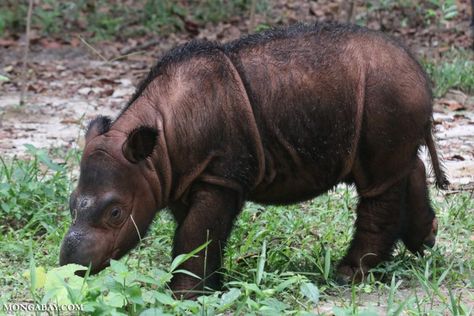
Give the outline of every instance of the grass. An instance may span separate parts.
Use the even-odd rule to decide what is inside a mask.
[[[123,38],[146,34],[154,34],[165,35],[185,29],[185,21],[191,21],[198,24],[213,23],[229,19],[230,17],[248,13],[251,0],[204,0],[198,1],[150,0],[120,1],[108,1],[104,0],[92,1],[84,0],[70,1],[44,0],[34,7],[32,25],[41,35],[64,37],[64,30],[71,32],[90,32],[93,39]],[[5,0],[2,5],[5,9],[0,11],[0,37],[6,32],[24,32],[27,3],[10,0]],[[263,10],[266,6],[266,0],[260,0],[258,10]]]
[[[172,235],[175,225],[166,211],[160,212],[140,247],[99,274],[82,279],[74,275],[75,266],[57,267],[60,242],[70,223],[66,200],[72,185],[78,157],[78,152],[59,153],[61,164],[56,163],[44,152],[30,146],[30,160],[3,160],[0,169],[1,232],[0,237],[0,306],[7,302],[70,303],[83,304],[85,314],[140,315],[229,314],[298,314],[316,313],[342,315],[440,315],[444,314],[467,315],[473,312],[474,268],[473,254],[474,202],[472,195],[467,192],[443,196],[433,190],[433,203],[440,222],[438,245],[423,258],[416,258],[399,245],[392,260],[374,270],[383,277],[377,281],[372,276],[362,284],[341,286],[335,283],[335,266],[344,253],[352,234],[356,196],[352,188],[342,187],[308,202],[285,207],[265,206],[248,203],[236,224],[227,249],[224,264],[225,291],[201,298],[197,301],[176,301],[165,284],[171,277],[180,258],[172,262],[170,256]]]
[[[436,0],[422,1],[400,0],[395,1],[391,0],[381,0],[377,1],[367,1],[366,5],[368,12],[380,12],[378,13],[388,12],[395,9],[401,9],[403,13],[406,10],[411,10],[418,16],[423,17],[422,21],[424,25],[429,25],[435,23],[441,25],[455,18],[458,14],[458,6],[455,0]],[[402,25],[407,25],[410,17],[406,16],[402,16]]]
[[[423,60],[422,63],[434,83],[434,91],[435,97],[442,97],[451,89],[458,89],[468,94],[474,94],[474,53],[471,51],[455,49],[450,49],[440,60],[434,61]]]
[[[38,30],[40,35],[56,37],[64,37],[66,29],[66,38],[70,32],[88,32],[92,36],[86,35],[89,39],[123,39],[148,34],[166,35],[175,32],[185,31],[187,23],[191,22],[203,26],[208,22],[215,23],[222,21],[228,21],[237,16],[248,16],[252,0],[202,0],[198,1],[184,0],[179,1],[169,0],[138,0],[118,1],[96,0],[98,1],[83,0],[71,1],[44,0],[34,6],[32,25],[34,29]],[[401,25],[405,27],[413,20],[413,15],[422,17],[420,23],[427,26],[434,23],[440,26],[444,26],[458,15],[458,3],[454,0],[431,0],[427,1],[391,0],[367,1],[358,5],[365,14],[359,14],[357,22],[365,25],[370,16],[394,11],[400,11]],[[0,36],[8,32],[19,34],[24,32],[27,7],[27,1],[3,0],[0,12]],[[265,12],[273,5],[279,4],[268,0],[257,0],[256,5],[257,12]]]

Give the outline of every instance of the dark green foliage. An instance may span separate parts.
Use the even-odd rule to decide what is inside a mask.
[[[185,21],[201,24],[208,22],[218,22],[234,16],[246,13],[250,5],[251,0],[209,0],[199,1],[149,0],[111,1],[101,0],[95,1],[87,0],[69,1],[43,0],[33,8],[32,27],[38,29],[42,35],[59,36],[64,36],[64,31],[75,32],[91,32],[96,39],[117,38],[147,33],[152,33],[164,35],[177,31],[184,31]],[[0,37],[7,31],[20,33],[24,32],[26,20],[27,1],[3,0],[0,11]]]
[[[432,80],[434,84],[434,91],[435,97],[442,97],[451,89],[457,89],[469,94],[474,93],[474,53],[469,51],[451,49],[441,60],[434,62],[423,60],[423,64],[429,76]]]
[[[31,160],[22,160],[14,159],[10,162],[5,161],[6,158],[0,158],[0,212],[4,225],[0,226],[0,233],[6,233],[9,229],[21,234],[41,235],[52,231],[59,220],[63,220],[66,210],[70,182],[65,168],[53,162],[44,151],[37,149],[31,145],[27,145],[32,156]]]

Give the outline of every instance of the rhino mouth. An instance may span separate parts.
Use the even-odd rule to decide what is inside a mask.
[[[101,271],[110,266],[110,261],[111,263],[112,258],[107,258],[109,259],[106,259],[96,268],[92,270],[91,269],[91,273],[93,272],[95,274]]]
[[[94,267],[91,267],[89,275],[94,275],[100,272],[110,266],[111,260],[116,260],[118,259],[117,255],[120,251],[120,249],[116,249],[110,257],[108,257],[101,262],[101,263]],[[80,270],[75,272],[75,274],[81,277],[85,277],[86,274],[88,270]]]
[[[91,270],[91,274],[95,274],[101,271],[110,266],[110,264],[111,260],[115,260],[119,259],[118,256],[119,252],[120,254],[120,249],[116,249],[112,254],[111,256],[102,261],[102,263],[98,265],[99,266],[95,269]]]

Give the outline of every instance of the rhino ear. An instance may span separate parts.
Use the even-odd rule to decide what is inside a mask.
[[[137,163],[140,161],[145,159],[151,155],[155,146],[157,141],[158,131],[155,129],[150,127],[142,126],[132,131],[128,136],[122,147],[122,152],[126,159],[133,163]]]
[[[85,135],[86,143],[95,137],[103,134],[107,132],[110,128],[112,121],[110,117],[104,116],[97,116],[96,118],[89,123],[87,130]]]

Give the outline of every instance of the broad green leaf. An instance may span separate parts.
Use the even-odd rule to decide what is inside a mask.
[[[82,294],[80,293],[87,290],[87,285],[84,281],[84,279],[74,274],[76,271],[87,270],[85,267],[75,264],[69,264],[51,270],[47,272],[44,285],[45,295],[42,301],[43,304],[51,300],[53,302],[60,304],[70,304],[74,302],[71,300]]]
[[[41,267],[35,267],[34,271],[34,275],[35,274],[33,278],[31,276],[31,272],[32,271],[28,270],[23,273],[23,277],[24,277],[31,282],[34,278],[35,282],[32,287],[34,291],[35,290],[41,288],[43,288],[44,285],[46,280],[46,275],[44,267],[40,266]]]
[[[292,277],[288,279],[279,284],[275,289],[276,292],[280,292],[284,290],[291,285],[299,281],[300,280],[296,277]]]
[[[266,298],[262,303],[267,306],[274,310],[279,312],[283,311],[288,308],[288,305],[274,298]]]
[[[177,304],[178,301],[177,301],[174,299],[169,295],[162,293],[157,292],[154,296],[157,301],[164,305],[169,305],[173,306]]]
[[[160,282],[162,281],[159,279],[154,278],[150,276],[144,275],[139,274],[138,276],[137,274],[136,280],[143,283],[155,285],[160,286],[164,285],[164,282]]]
[[[245,301],[245,302],[250,309],[254,309],[257,310],[259,308],[259,304],[252,299],[251,298],[247,298]]]
[[[119,274],[124,272],[128,272],[128,267],[122,262],[115,260],[110,260],[110,266],[111,270]]]
[[[120,308],[126,305],[127,301],[125,296],[121,293],[113,292],[109,292],[104,298],[104,302],[108,305],[115,307]]]
[[[180,301],[178,305],[181,310],[185,310],[190,314],[198,314],[199,311],[202,311],[202,306],[200,303],[201,295],[196,301],[186,300]],[[208,309],[207,314],[209,315],[213,315],[213,313],[210,313]],[[212,305],[214,303],[212,302],[208,305]],[[208,298],[210,297],[208,296],[207,296]]]
[[[346,311],[346,309],[339,307],[333,307],[333,312],[334,316],[347,316],[352,315],[352,314],[348,308]]]
[[[127,297],[130,302],[140,305],[144,305],[144,302],[142,297],[142,293],[140,287],[137,285],[129,287],[128,286],[125,290],[125,294]]]
[[[219,310],[223,310],[226,309],[231,306],[233,302],[234,302],[240,297],[241,293],[241,292],[239,289],[233,288],[228,291],[228,292],[223,294],[221,298],[220,303]]]
[[[315,305],[318,304],[319,300],[319,291],[317,287],[314,284],[310,283],[303,283],[300,288],[301,294],[312,301]]]
[[[144,290],[142,297],[143,301],[149,304],[154,304],[155,302],[155,296],[154,298],[155,291],[151,290]]]
[[[94,281],[94,285],[99,288],[105,288],[110,290],[113,291],[120,292],[123,287],[123,277],[119,277],[119,278],[115,275],[109,275],[104,278],[106,279],[95,279]],[[121,281],[119,282],[118,280],[117,282],[117,278]]]
[[[77,264],[66,264],[68,265],[61,266],[53,269],[48,272],[48,273],[52,272],[60,274],[64,276],[64,277],[75,276],[75,272],[80,271],[84,271],[88,270],[88,268]],[[82,278],[78,277],[78,278],[82,280]]]
[[[253,283],[248,283],[250,284],[245,284],[245,288],[260,295],[262,292],[260,288],[255,284]]]
[[[11,206],[8,204],[3,202],[0,204],[3,210],[7,213],[9,213],[11,209]]]
[[[154,269],[152,274],[151,275],[158,280],[161,284],[162,285],[168,282],[172,279],[173,274],[171,272],[167,272],[159,269]]]

